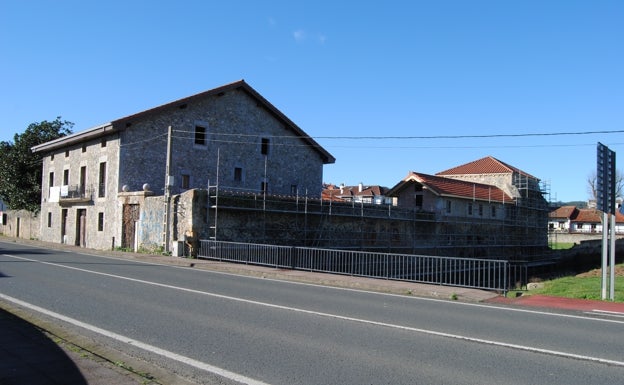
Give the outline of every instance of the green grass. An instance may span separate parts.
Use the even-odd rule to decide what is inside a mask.
[[[601,300],[601,277],[579,277],[571,276],[569,277],[564,277],[544,282],[544,288],[529,291],[529,294],[539,294],[563,297],[585,299],[592,299]],[[615,277],[615,301],[620,302],[624,302],[624,277]],[[609,288],[607,291],[607,297],[609,297]]]
[[[572,242],[573,243],[552,243],[550,246],[551,249],[556,250],[561,250],[573,248],[572,247],[576,244]]]

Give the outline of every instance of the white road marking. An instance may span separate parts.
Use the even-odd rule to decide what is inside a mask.
[[[280,305],[235,297],[186,288],[128,277],[105,273],[54,263],[41,261],[27,258],[4,254],[5,256],[27,261],[39,263],[83,272],[155,286],[197,294],[244,303],[323,317],[353,322],[363,324],[379,326],[424,334],[489,345],[561,357],[581,360],[624,367],[624,361],[619,361],[559,351],[497,341],[465,336],[437,331],[375,321],[339,315]]]
[[[368,293],[383,296],[400,297],[400,298],[418,301],[439,302],[456,306],[478,307],[480,308],[501,310],[505,311],[523,313],[535,314],[558,317],[588,320],[594,322],[623,323],[619,320],[582,316],[571,314],[556,313],[549,311],[544,311],[487,304],[467,302],[460,302],[456,301],[452,302],[443,299],[413,296],[409,296],[398,294],[343,287],[331,286],[317,284],[306,282],[299,282],[287,280],[270,278],[263,278],[221,271],[194,269],[194,271],[212,274],[226,275],[258,280],[265,281],[270,281],[295,285],[299,285],[317,287],[334,290],[348,291]],[[67,251],[57,250],[68,253],[121,261],[128,261],[128,259],[111,256],[106,256],[84,252]],[[189,269],[189,266],[180,266],[161,263],[142,261],[133,259],[131,263],[135,263],[181,269]],[[37,248],[48,250],[47,248],[35,245],[28,245],[28,247]],[[32,260],[41,263],[46,263],[38,260]],[[93,273],[98,272],[89,271]],[[9,255],[5,256],[14,257]]]
[[[118,341],[123,343],[128,344],[175,361],[206,371],[243,384],[254,385],[269,385],[265,383],[203,362],[175,353],[168,351],[146,343],[100,328],[63,315],[0,293],[0,298],[26,308],[57,319]]]
[[[610,311],[595,309],[591,311],[584,312],[585,314],[589,314],[596,315],[613,317],[620,318],[624,318],[624,313],[620,312]]]

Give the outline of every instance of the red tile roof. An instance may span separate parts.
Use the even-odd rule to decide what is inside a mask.
[[[603,215],[602,212],[595,209],[580,209],[574,206],[563,206],[549,213],[549,218],[553,219],[558,218],[568,218],[571,222],[596,223],[602,223],[602,219]],[[624,215],[618,211],[616,214],[616,223],[624,223]]]
[[[388,196],[396,192],[401,189],[408,183],[417,182],[422,184],[435,194],[442,196],[458,197],[485,201],[508,202],[512,203],[513,199],[502,190],[497,187],[485,184],[476,183],[460,180],[431,175],[413,172],[410,172],[407,177],[388,192]]]
[[[600,223],[602,222],[602,213],[594,209],[579,209],[577,215],[570,220],[573,222]]]
[[[563,206],[549,213],[549,217],[552,218],[565,218],[570,219],[576,216],[577,215],[577,211],[578,209],[574,206]]]
[[[491,156],[489,156],[440,172],[436,173],[436,175],[440,176],[474,174],[507,174],[515,172],[534,179],[538,179],[523,171],[501,161]]]

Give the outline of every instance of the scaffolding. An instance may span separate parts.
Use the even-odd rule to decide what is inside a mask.
[[[501,258],[511,260],[535,260],[541,258],[548,248],[547,229],[548,207],[542,194],[546,192],[547,184],[532,192],[524,191],[525,200],[507,203],[505,219],[454,217],[417,209],[408,209],[390,205],[359,202],[333,202],[305,196],[277,196],[258,191],[254,192],[221,189],[217,184],[208,188],[210,239],[243,242],[353,250],[393,252],[459,257],[482,258]],[[533,192],[539,192],[542,200],[532,196]]]

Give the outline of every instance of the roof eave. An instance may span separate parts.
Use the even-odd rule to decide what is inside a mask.
[[[102,137],[108,135],[116,130],[110,122],[95,127],[62,137],[31,147],[31,152],[41,152],[50,151],[73,144]]]

